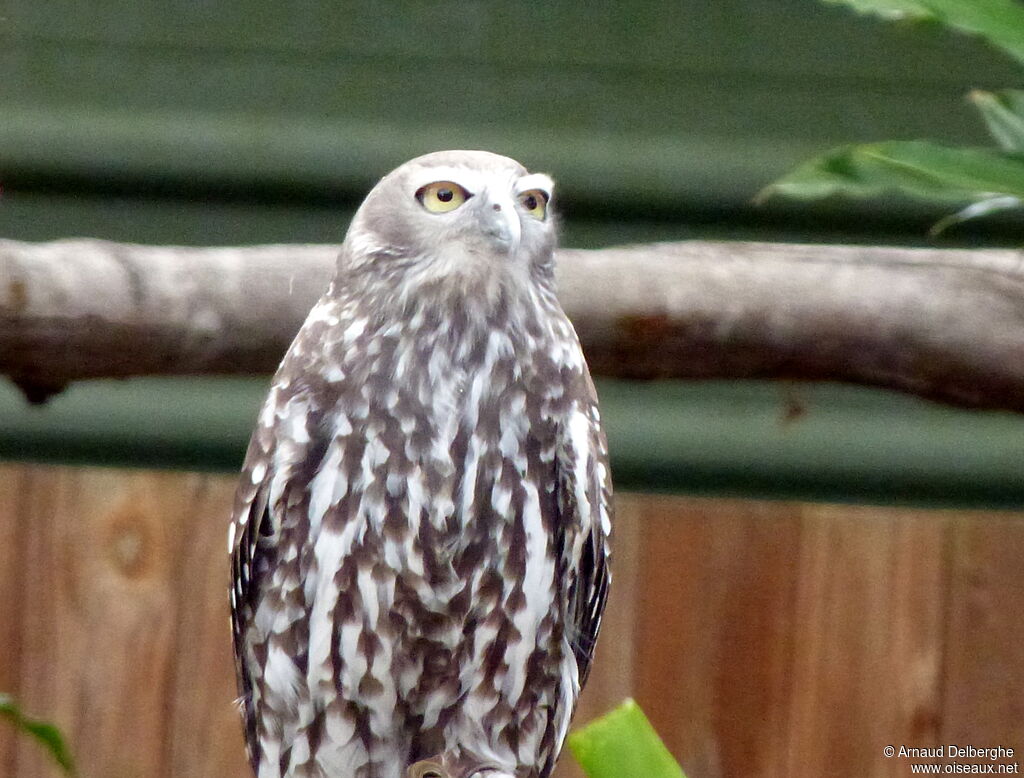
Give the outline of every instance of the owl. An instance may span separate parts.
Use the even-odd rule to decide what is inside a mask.
[[[481,151],[443,151],[416,158],[388,174],[370,191],[351,222],[330,287],[314,307],[279,366],[248,448],[229,533],[234,647],[249,756],[258,778],[402,778],[407,770],[460,778],[543,778],[551,773],[589,669],[607,593],[612,487],[596,395],[576,334],[556,298],[554,270],[556,235],[552,180],[505,157]]]

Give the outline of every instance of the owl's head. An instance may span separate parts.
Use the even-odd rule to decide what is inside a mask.
[[[550,277],[555,239],[555,221],[552,209],[553,182],[546,174],[531,174],[515,160],[484,151],[442,151],[415,158],[386,175],[369,193],[355,215],[344,244],[341,260],[343,269],[381,273],[392,282],[414,287],[428,282],[484,281],[510,277]]]

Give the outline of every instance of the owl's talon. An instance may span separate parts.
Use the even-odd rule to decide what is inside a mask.
[[[427,759],[419,761],[409,766],[406,772],[406,778],[451,778],[447,770],[436,761]]]

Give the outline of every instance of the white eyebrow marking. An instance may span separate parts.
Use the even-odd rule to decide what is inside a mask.
[[[527,174],[521,177],[516,181],[515,190],[517,194],[534,189],[539,189],[545,192],[550,200],[554,187],[554,183],[550,177],[543,173]]]

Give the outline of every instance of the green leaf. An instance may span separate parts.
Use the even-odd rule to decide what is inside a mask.
[[[1024,198],[1024,155],[995,149],[977,148],[954,148],[923,141],[895,141],[842,147],[809,161],[770,185],[758,195],[758,200],[777,194],[800,199],[815,199],[835,194],[857,197],[869,197],[894,192],[945,203],[962,203],[1004,197]]]
[[[1024,6],[1017,0],[823,0],[827,3],[845,5],[863,13],[870,13],[889,19],[911,19],[935,21],[948,27],[979,36],[1001,49],[1020,62],[1024,63]]]
[[[822,0],[826,3],[836,5],[846,5],[863,14],[873,14],[886,19],[933,19],[933,15],[929,10],[926,3],[915,0]]]
[[[1020,209],[1024,203],[1016,197],[1007,196],[989,199],[974,203],[955,213],[944,217],[930,228],[929,233],[932,237],[936,237],[951,227],[968,220],[982,217],[1005,210]]]
[[[683,771],[662,742],[637,704],[632,700],[626,700],[622,705],[571,735],[568,740],[569,748],[589,778],[622,778],[626,776],[642,776],[646,778],[685,778]]]
[[[973,90],[968,97],[978,109],[986,123],[990,132],[1002,148],[1009,151],[1024,152],[1024,90],[1003,90],[995,93],[979,90]]]
[[[16,727],[37,740],[51,755],[67,775],[74,775],[74,769],[72,757],[58,729],[52,724],[25,716],[12,698],[5,694],[0,694],[0,717],[6,718],[12,721]]]

